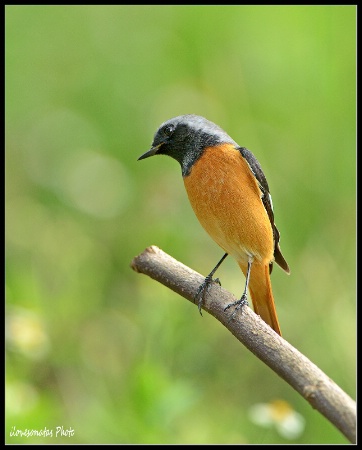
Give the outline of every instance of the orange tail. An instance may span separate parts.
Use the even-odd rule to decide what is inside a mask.
[[[255,313],[259,315],[275,332],[281,335],[281,332],[277,316],[272,290],[269,272],[269,266],[255,263],[253,263],[251,267],[251,271],[249,284],[249,288]],[[247,267],[243,264],[238,264],[246,277]]]

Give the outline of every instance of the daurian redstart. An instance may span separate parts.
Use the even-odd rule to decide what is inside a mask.
[[[280,335],[281,333],[274,302],[270,278],[274,260],[285,272],[290,273],[289,267],[281,252],[279,245],[280,234],[274,222],[274,216],[271,196],[266,178],[257,159],[247,148],[241,147],[221,128],[205,118],[195,115],[182,115],[164,122],[156,132],[151,149],[142,155],[139,159],[161,154],[170,156],[180,163],[185,187],[192,207],[200,223],[216,243],[224,250],[225,254],[201,286],[196,297],[200,312],[205,294],[215,272],[228,254],[235,258],[246,278],[245,288],[241,299],[227,306],[225,310],[232,306],[237,310],[246,303],[247,288],[249,288],[255,312]]]

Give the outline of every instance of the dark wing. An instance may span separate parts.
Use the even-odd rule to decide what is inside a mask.
[[[284,270],[288,273],[290,272],[289,267],[282,254],[279,246],[280,234],[275,224],[274,219],[274,215],[271,195],[270,193],[268,184],[265,176],[258,161],[253,154],[249,150],[244,147],[239,147],[238,149],[243,157],[246,161],[257,180],[262,194],[261,198],[264,206],[269,218],[271,225],[273,233],[274,243],[274,254],[275,262]],[[270,265],[270,273],[272,270],[272,262]]]

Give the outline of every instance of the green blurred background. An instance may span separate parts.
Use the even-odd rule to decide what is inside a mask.
[[[186,197],[178,164],[170,158],[159,157],[137,163],[137,157],[148,149],[159,123],[179,114],[193,113],[205,116],[225,129],[240,145],[248,147],[259,159],[270,185],[283,252],[292,270],[289,278],[276,266],[271,277],[284,338],[308,357],[355,399],[356,355],[356,6],[127,6],[6,6],[6,443],[200,443],[347,443],[344,437],[289,386],[234,339],[230,333],[206,313],[201,319],[195,306],[150,279],[129,269],[132,258],[153,243],[185,264],[206,275],[223,254],[198,224]],[[264,428],[251,419],[250,411],[259,403],[269,404],[280,398],[305,419],[305,429],[290,441],[274,427]],[[224,287],[239,297],[245,280],[234,260],[227,260],[218,273]],[[20,437],[15,430],[53,430],[53,437]],[[56,427],[63,427],[62,435],[55,436]]]

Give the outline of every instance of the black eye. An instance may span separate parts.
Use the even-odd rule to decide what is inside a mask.
[[[163,133],[168,137],[170,137],[173,133],[175,128],[174,125],[168,124],[170,125],[166,125],[163,129]]]

